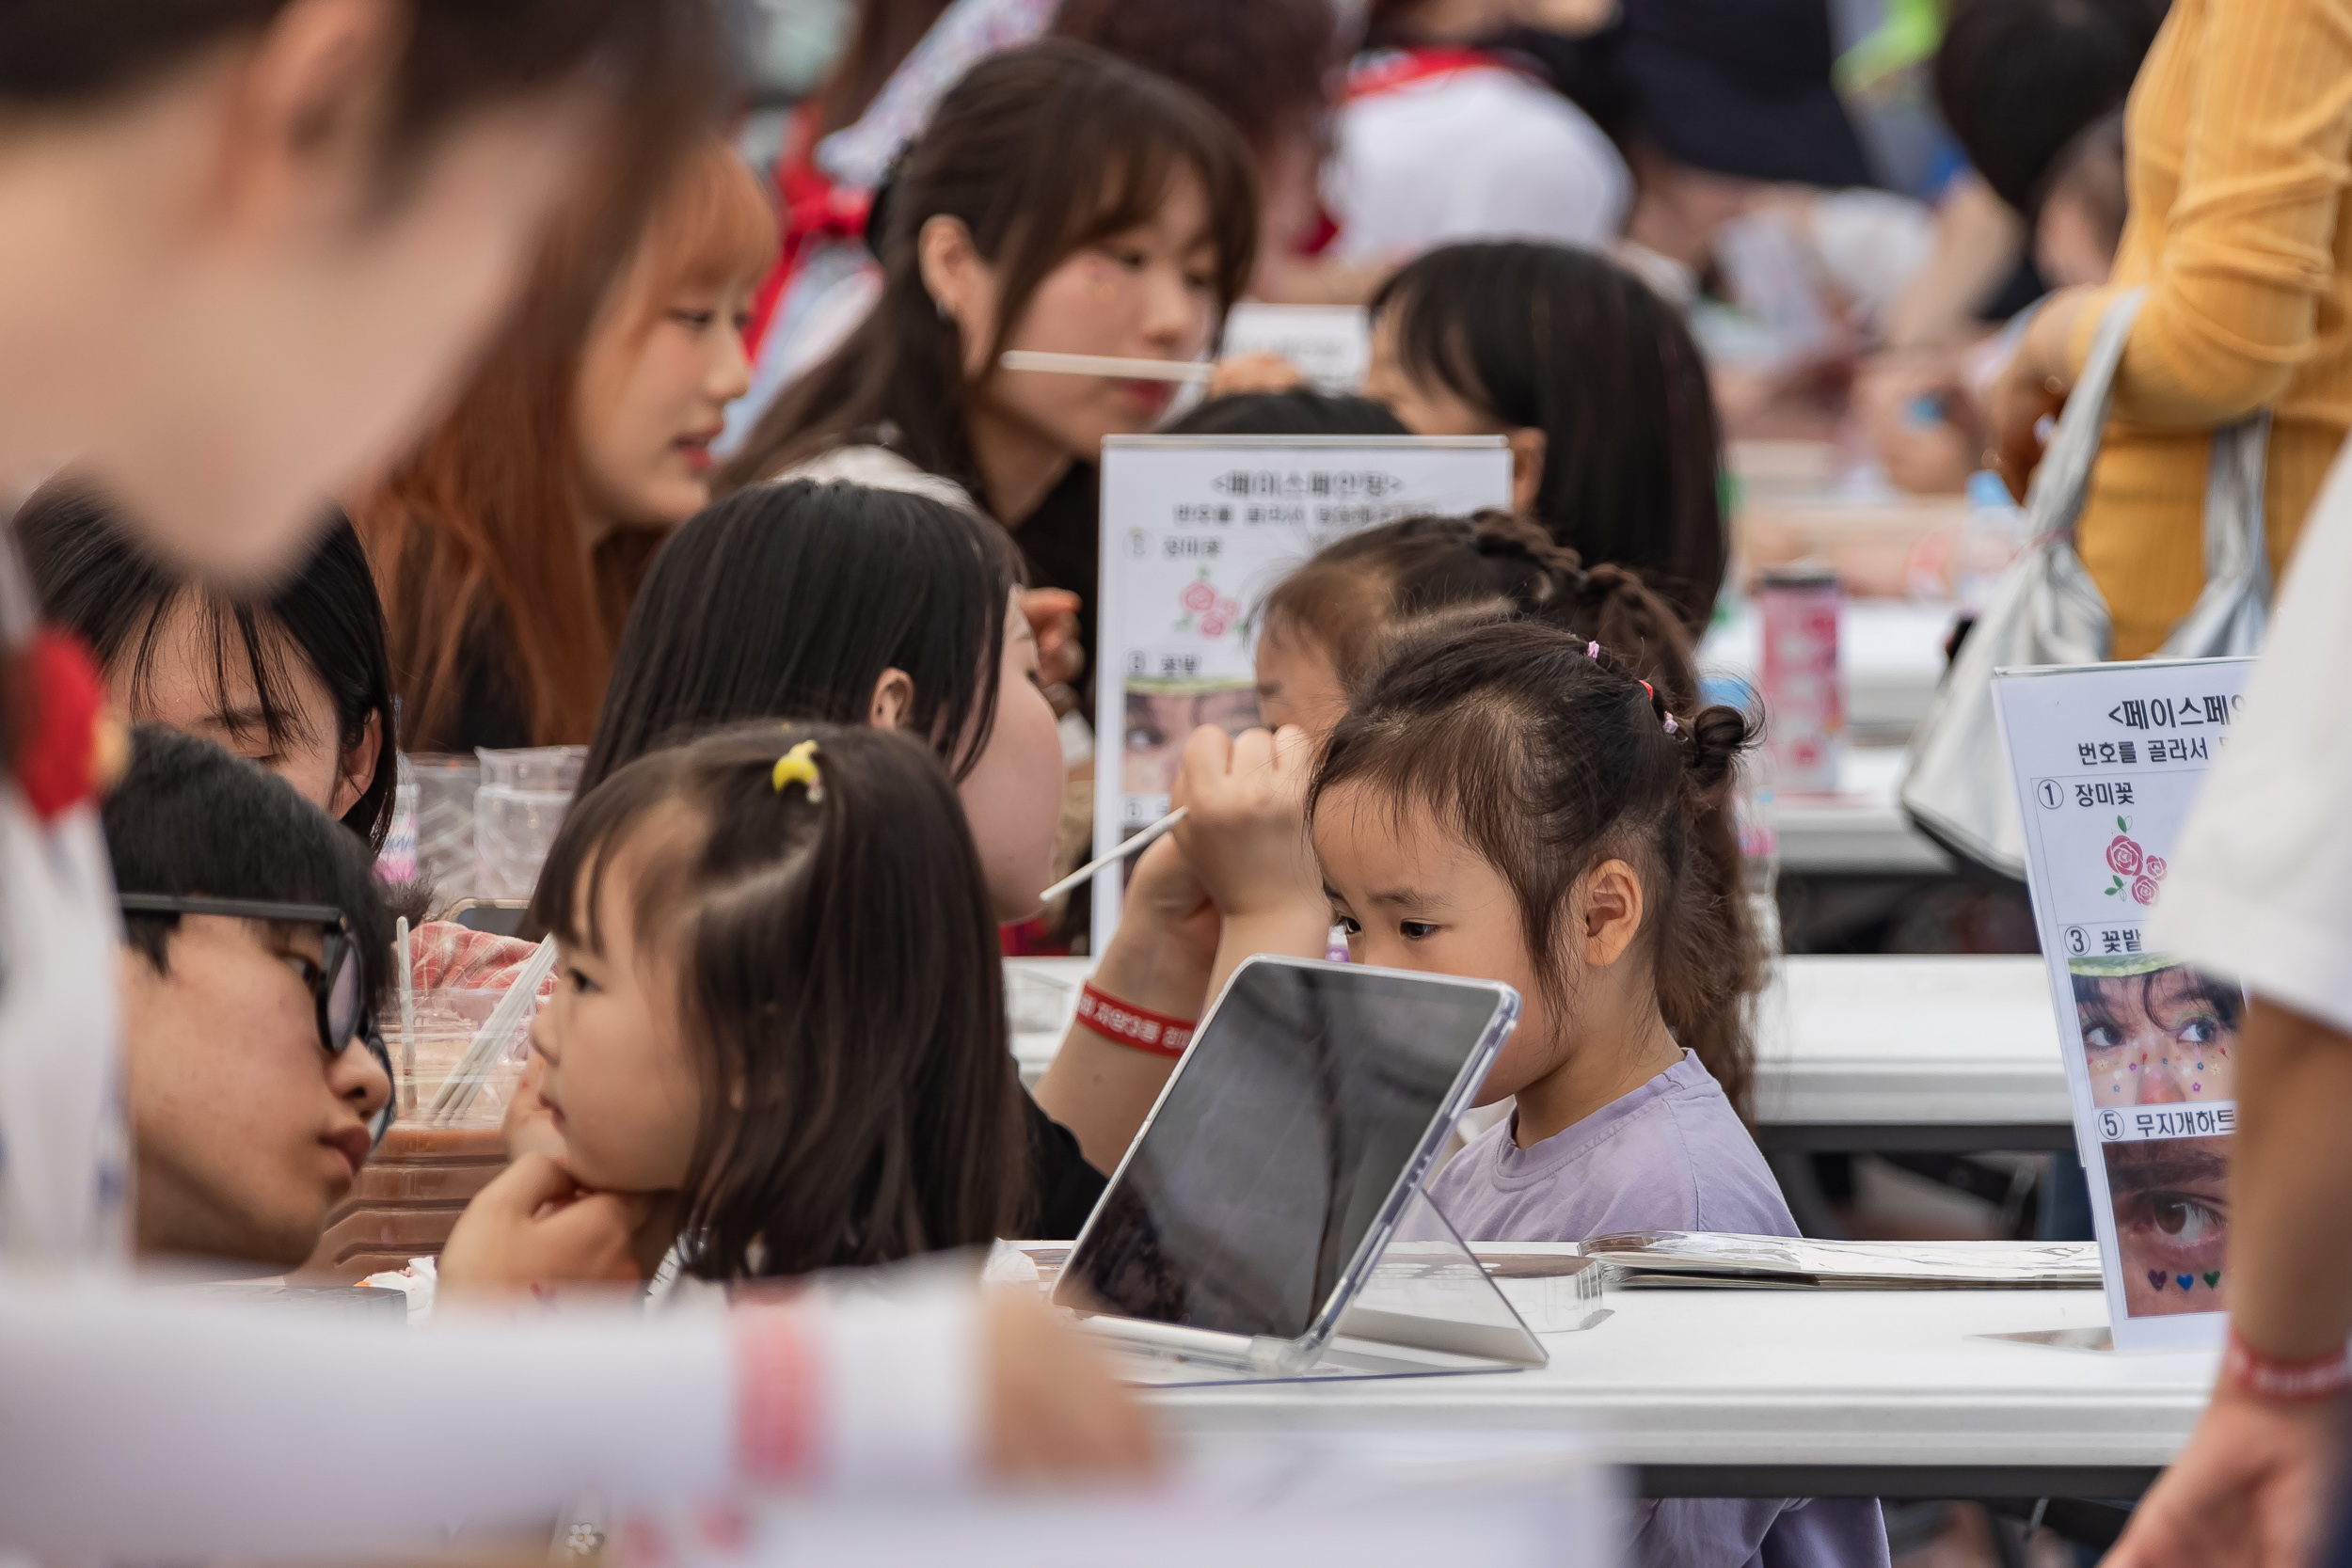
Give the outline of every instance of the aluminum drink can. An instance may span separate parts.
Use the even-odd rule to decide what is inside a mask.
[[[1844,689],[1840,663],[1839,623],[1844,593],[1836,573],[1824,566],[1798,565],[1767,570],[1760,577],[1755,594],[1762,631],[1761,690],[1766,711],[1766,742],[1781,793],[1828,793],[1836,790],[1847,740]]]

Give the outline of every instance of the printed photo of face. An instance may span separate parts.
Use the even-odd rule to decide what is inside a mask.
[[[1123,792],[1130,795],[1165,796],[1171,791],[1188,737],[1201,725],[1214,725],[1234,736],[1260,723],[1256,690],[1250,678],[1230,681],[1130,678],[1125,687],[1125,726],[1121,761]]]
[[[2134,1317],[2222,1311],[2227,1306],[2224,1260],[2228,1232],[2227,1180],[2231,1140],[2227,1136],[2111,1143],[2103,1146],[2122,1262],[2127,1313]]]
[[[2245,1000],[2239,989],[2181,965],[2153,958],[2082,958],[2069,963],[2094,1104],[2100,1108],[2233,1100],[2235,1055]]]

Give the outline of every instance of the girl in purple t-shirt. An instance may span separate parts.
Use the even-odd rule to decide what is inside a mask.
[[[1480,1104],[1517,1096],[1516,1111],[1460,1153],[1431,1184],[1432,1196],[1466,1240],[1570,1240],[1636,1228],[1796,1234],[1785,1203],[1734,1102],[1746,1095],[1753,1052],[1743,1007],[1763,978],[1758,941],[1749,924],[1727,800],[1735,762],[1754,736],[1750,720],[1726,706],[1682,717],[1599,645],[1561,628],[1522,620],[1436,629],[1392,647],[1331,734],[1307,794],[1313,843],[1332,906],[1359,962],[1507,981],[1524,997],[1523,1017],[1480,1090]],[[1637,1561],[1705,1568],[1747,1564],[1885,1565],[1889,1555],[1877,1502],[1867,1499],[1648,1502],[1638,1519]]]

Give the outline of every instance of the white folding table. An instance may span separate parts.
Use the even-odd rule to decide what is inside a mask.
[[[1607,1295],[1608,1319],[1584,1332],[1544,1334],[1550,1365],[1536,1371],[1356,1381],[1235,1385],[1155,1390],[1146,1396],[1178,1434],[1190,1438],[1327,1431],[1525,1431],[1599,1435],[1606,1449],[1632,1467],[1639,1491],[1650,1497],[2135,1497],[2183,1445],[2204,1404],[2217,1359],[2209,1352],[2121,1354],[1995,1341],[1988,1334],[2105,1326],[2105,1301],[2097,1291],[1790,1291],[1621,1290]],[[1543,1282],[1506,1281],[1515,1298]]]

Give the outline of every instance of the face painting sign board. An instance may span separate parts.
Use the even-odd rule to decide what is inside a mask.
[[[1369,314],[1362,307],[1275,305],[1241,301],[1228,314],[1222,349],[1227,357],[1260,352],[1277,354],[1297,367],[1316,388],[1327,393],[1353,393],[1361,384],[1371,362]]]
[[[2149,661],[1998,671],[1994,691],[2026,831],[2029,888],[2066,1056],[2077,1146],[2085,1159],[2114,1344],[2122,1350],[2218,1345],[2226,1319],[2227,1180],[2235,1126],[2234,1076],[2245,997],[2235,983],[2201,974],[2143,944],[2142,930],[2164,889],[2169,856],[2204,777],[2229,740],[2251,658]]]
[[[1169,790],[1186,738],[1202,722],[1237,732],[1258,723],[1254,658],[1261,604],[1276,584],[1327,543],[1365,529],[1424,514],[1459,515],[1510,504],[1513,462],[1503,437],[1112,436],[1104,444],[1101,498],[1101,578],[1098,596],[1095,853],[1104,854],[1168,812]],[[1093,951],[1103,953],[1117,924],[1122,869],[1098,873],[1094,886]]]

